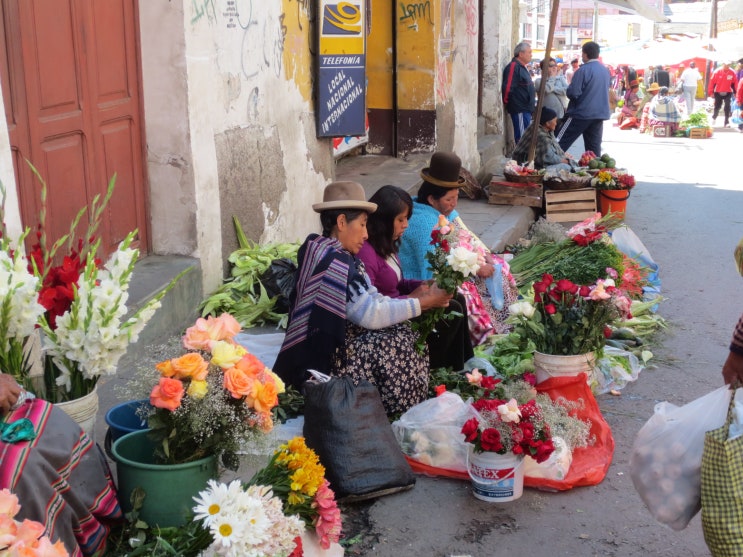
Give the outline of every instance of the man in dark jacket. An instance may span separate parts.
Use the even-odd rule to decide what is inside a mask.
[[[654,74],[654,78],[651,82],[656,82],[661,87],[669,87],[670,89],[671,84],[670,77],[670,73],[661,65],[657,65]]]
[[[501,88],[504,107],[511,117],[513,124],[515,141],[517,144],[523,133],[531,121],[531,117],[535,107],[536,92],[531,76],[526,66],[531,61],[532,51],[530,43],[522,42],[516,45],[513,58],[504,69]]]
[[[611,79],[609,71],[598,59],[600,48],[597,43],[591,41],[582,45],[582,53],[583,63],[575,73],[567,91],[569,102],[563,122],[556,136],[562,149],[567,152],[570,147],[579,136],[583,136],[585,151],[592,151],[597,155],[601,155],[601,146],[603,134],[603,123],[610,118],[611,114],[609,103],[609,91]]]

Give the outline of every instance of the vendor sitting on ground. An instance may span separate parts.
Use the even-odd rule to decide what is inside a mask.
[[[563,151],[554,135],[554,131],[557,125],[557,115],[555,111],[543,106],[538,124],[534,121],[528,126],[512,154],[511,158],[522,164],[528,163],[529,151],[535,129],[537,130],[537,139],[534,157],[534,167],[539,169],[558,166],[554,169],[564,168],[570,170],[570,157]]]
[[[323,202],[313,205],[313,210],[321,214],[322,235],[310,234],[299,249],[297,281],[290,298],[289,322],[286,335],[273,369],[284,381],[300,389],[309,376],[308,368],[336,376],[350,376],[356,384],[365,379],[377,387],[388,416],[403,412],[427,399],[430,369],[427,349],[420,354],[414,346],[418,336],[407,322],[429,308],[446,307],[453,296],[433,285],[418,289],[414,297],[394,299],[381,295],[371,283],[357,254],[368,237],[366,226],[368,215],[377,210],[377,204],[366,201],[364,188],[356,182],[343,181],[332,183],[325,188]]]
[[[0,371],[0,419],[3,427],[0,442],[0,489],[7,489],[18,497],[21,507],[15,519],[36,521],[44,527],[44,534],[53,542],[61,541],[71,557],[105,555],[110,525],[123,519],[107,461],[99,447],[64,412],[54,405],[34,397],[22,389],[12,376]],[[0,541],[0,555],[4,546]]]
[[[639,108],[638,107],[639,129],[639,133],[645,133],[649,126],[651,104],[657,95],[660,89],[659,84],[654,82],[647,88],[647,93],[643,98]]]
[[[667,87],[660,87],[658,94],[650,103],[648,126],[651,131],[653,126],[668,126],[672,135],[677,129],[682,117],[673,96],[669,95],[669,91]]]
[[[639,93],[639,83],[637,79],[634,79],[628,82],[626,91],[623,98],[623,105],[617,117],[617,124],[623,129],[628,129],[630,126],[622,126],[625,119],[633,119],[633,121],[630,125],[636,127],[640,124],[637,118],[637,113],[642,103],[642,97]]]

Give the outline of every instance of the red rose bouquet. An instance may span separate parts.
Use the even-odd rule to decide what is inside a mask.
[[[502,455],[511,453],[517,456],[531,456],[538,463],[546,461],[555,449],[549,425],[545,419],[540,406],[534,398],[523,404],[519,404],[515,398],[508,400],[481,398],[471,404],[476,416],[464,423],[461,432],[465,437],[465,441],[472,444],[475,452],[494,452]]]

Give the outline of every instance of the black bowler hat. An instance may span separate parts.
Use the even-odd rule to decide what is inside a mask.
[[[442,187],[451,188],[461,187],[465,185],[465,179],[461,174],[461,160],[456,154],[449,152],[437,152],[432,155],[429,167],[425,168],[420,171],[420,175],[423,180],[434,185]]]

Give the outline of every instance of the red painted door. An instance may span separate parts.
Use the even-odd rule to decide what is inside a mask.
[[[47,183],[48,195],[47,231],[53,240],[66,233],[75,215],[97,195],[104,196],[110,179],[116,173],[115,191],[97,235],[102,239],[102,252],[109,253],[131,230],[138,229],[138,247],[145,253],[147,249],[146,185],[143,158],[139,75],[136,3],[132,0],[2,0],[2,39],[0,43],[0,69],[7,120],[23,223],[32,229],[37,225],[40,206],[40,185],[26,162],[32,163]],[[84,234],[87,222],[82,222],[78,230]]]

